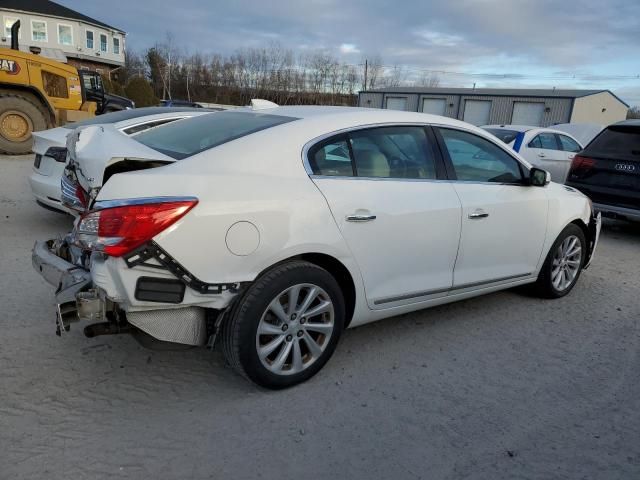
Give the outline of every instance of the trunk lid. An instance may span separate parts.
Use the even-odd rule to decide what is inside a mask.
[[[69,166],[75,170],[77,180],[84,191],[90,194],[99,190],[107,179],[109,175],[105,179],[105,172],[109,169],[116,173],[154,167],[174,162],[175,160],[134,140],[116,129],[111,125],[92,125],[76,129],[67,139],[68,161]]]

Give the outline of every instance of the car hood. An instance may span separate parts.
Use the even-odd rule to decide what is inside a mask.
[[[75,167],[77,178],[82,188],[88,192],[94,191],[102,186],[106,169],[110,166],[120,162],[126,161],[140,165],[139,169],[148,168],[144,163],[157,164],[171,163],[176,160],[138,142],[119,131],[111,125],[91,125],[84,127],[80,127],[74,130],[67,138],[67,148],[69,152],[69,163]],[[138,169],[130,167],[129,171]]]
[[[44,155],[49,148],[54,147],[65,147],[67,139],[67,135],[71,133],[74,130],[62,127],[58,127],[52,129],[41,131],[31,133],[34,140],[32,149],[34,153]]]

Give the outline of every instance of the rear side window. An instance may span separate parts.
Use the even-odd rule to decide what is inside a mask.
[[[435,157],[424,128],[409,126],[386,127],[358,130],[329,139],[316,145],[309,150],[308,159],[312,172],[317,175],[332,176],[354,176],[366,178],[429,179],[436,179]]]
[[[434,154],[429,144],[425,130],[420,127],[403,126],[399,127],[387,127],[355,131],[349,134],[358,177],[390,178],[419,179],[435,179],[436,175]]]
[[[558,138],[563,151],[570,152],[578,152],[582,149],[580,145],[575,141],[569,137],[565,135],[557,134]]]
[[[554,134],[548,133],[541,133],[534,138],[528,145],[529,148],[537,148],[553,150],[559,150]]]
[[[273,127],[296,120],[297,118],[284,116],[249,112],[233,112],[229,111],[208,115],[204,115],[169,124],[160,129],[153,129],[142,132],[134,137],[138,142],[178,160],[191,156],[239,138]]]
[[[592,155],[596,154],[636,160],[640,159],[640,126],[635,127],[629,126],[610,126],[604,130],[590,143],[586,149]]]
[[[354,172],[353,168],[346,136],[341,136],[321,143],[313,147],[310,151],[308,157],[309,163],[314,174],[326,176],[354,176]]]

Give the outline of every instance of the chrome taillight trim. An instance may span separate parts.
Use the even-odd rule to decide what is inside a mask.
[[[100,210],[110,208],[135,205],[151,204],[175,202],[199,202],[198,198],[190,196],[161,196],[157,197],[145,197],[129,199],[101,200],[95,202],[92,211]]]
[[[78,186],[76,182],[67,177],[64,173],[61,178],[61,201],[63,205],[74,210],[81,211],[85,210],[86,207],[82,201],[77,197],[76,190]]]

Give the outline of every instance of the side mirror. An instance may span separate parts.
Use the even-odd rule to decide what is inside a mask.
[[[550,173],[542,169],[536,168],[535,167],[530,170],[530,175],[529,179],[530,181],[530,185],[535,186],[543,187],[549,184],[551,180],[551,176]]]

